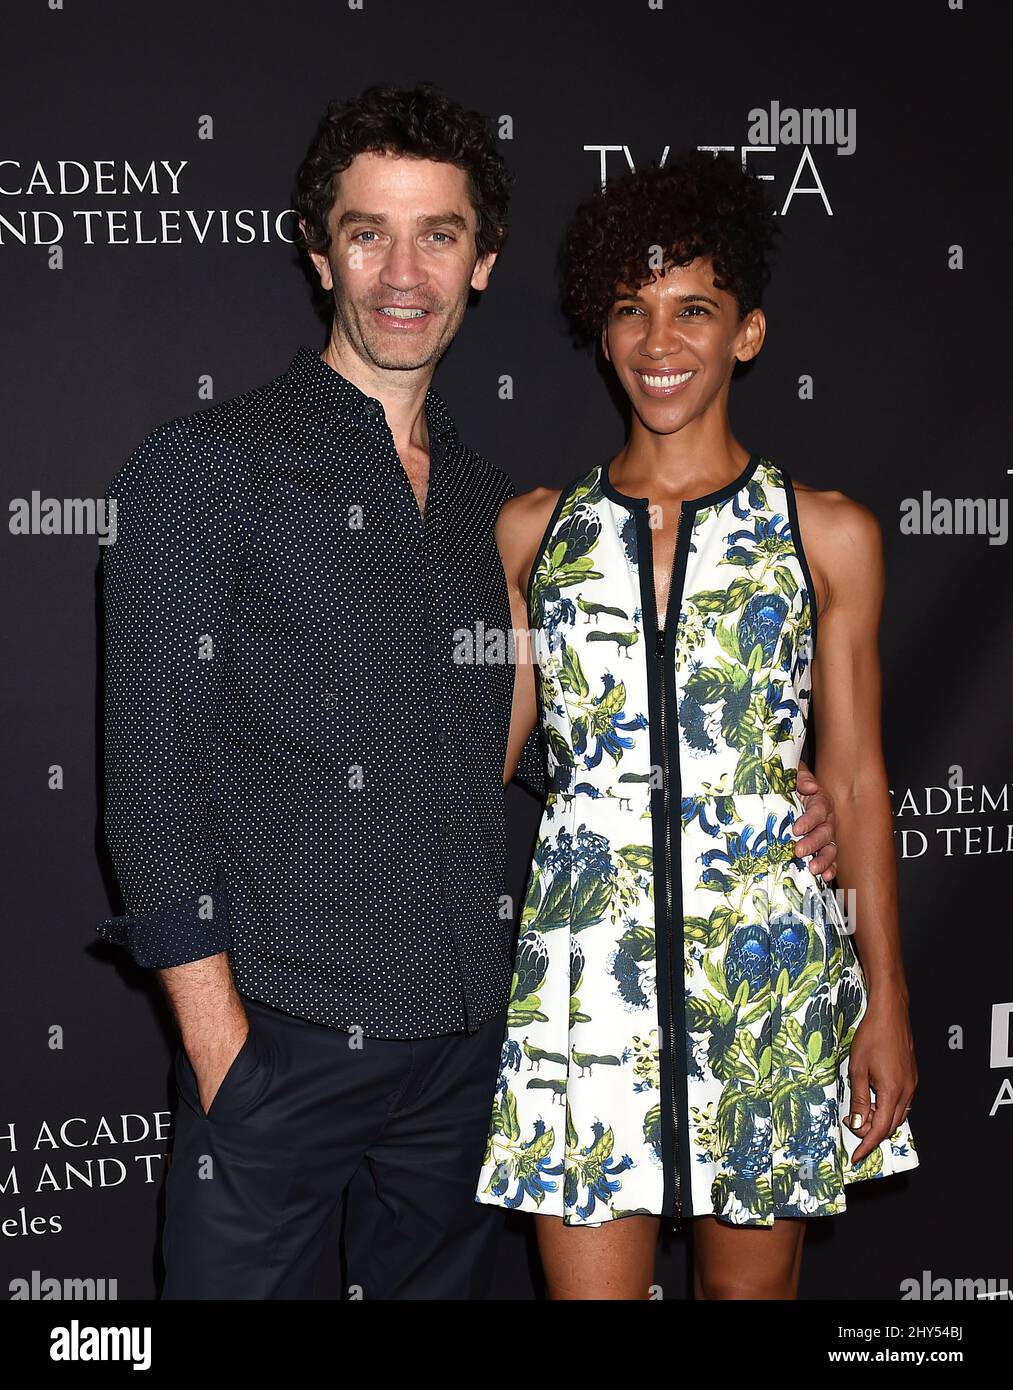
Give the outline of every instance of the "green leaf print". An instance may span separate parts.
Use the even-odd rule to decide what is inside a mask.
[[[761,755],[751,749],[747,749],[739,756],[733,777],[733,788],[735,793],[745,795],[758,794],[764,791],[766,786],[766,778]]]
[[[726,613],[738,612],[753,595],[761,590],[761,583],[747,576],[740,576],[732,581],[727,590],[728,603],[725,609]]]
[[[528,887],[525,897],[521,915],[521,931],[526,930],[537,914],[537,910],[542,898],[542,876],[537,864],[533,863]]]
[[[557,591],[583,582],[603,578],[602,573],[594,569],[594,563],[590,556],[585,556],[573,562],[550,571],[546,584],[546,597],[553,588]]]
[[[745,920],[745,915],[734,907],[727,903],[721,903],[712,909],[709,920],[706,943],[709,950],[723,945],[736,927]]]
[[[717,1121],[718,1136],[720,1148],[724,1151],[742,1144],[751,1129],[754,1116],[765,1114],[766,1106],[762,1103],[758,1106],[757,1101],[741,1090],[733,1087],[725,1087],[718,1102]]]
[[[790,601],[798,591],[798,585],[791,571],[782,566],[777,566],[774,571],[774,579],[779,589]]]
[[[809,1122],[807,1088],[793,1077],[788,1076],[775,1083],[771,1099],[774,1130],[779,1143],[783,1143],[791,1135],[805,1132]]]
[[[737,623],[718,623],[715,631],[719,645],[730,657],[737,661],[739,657],[739,648]]]
[[[580,1011],[580,998],[575,994],[570,997],[569,1016],[569,1026],[571,1030],[575,1024],[581,1022],[591,1022],[591,1016]]]
[[[617,850],[618,855],[627,865],[632,870],[650,871],[653,866],[653,852],[650,846],[643,845],[629,845]]]
[[[769,791],[789,797],[795,790],[797,781],[796,769],[785,769],[780,755],[774,754],[763,762],[763,769]]]
[[[795,912],[801,912],[803,904],[803,896],[793,876],[789,874],[783,878],[780,886],[784,895]]]
[[[551,1154],[555,1136],[553,1129],[548,1128],[540,1135],[536,1136],[517,1159],[515,1171],[517,1176],[528,1176],[535,1172],[540,1161],[546,1158]],[[510,1137],[519,1137],[519,1130],[518,1135]]]
[[[584,1161],[585,1171],[598,1170],[607,1158],[611,1155],[614,1145],[614,1135],[611,1127],[606,1129],[592,1146]]]
[[[625,950],[638,963],[653,959],[656,953],[656,942],[654,929],[650,927],[633,924],[630,929],[625,932],[619,941],[619,948]]]
[[[852,1166],[850,1162],[844,1167],[844,1182],[851,1182],[860,1177],[864,1179],[876,1176],[883,1168],[884,1158],[882,1146],[879,1145],[871,1151],[856,1165]]]
[[[737,667],[723,661],[719,666],[702,667],[691,675],[685,683],[685,693],[691,700],[702,705],[718,704],[733,688],[733,683],[736,677],[741,677]]]
[[[562,689],[572,692],[582,699],[587,697],[589,689],[576,649],[566,644],[559,670],[559,682]]]
[[[717,1011],[713,1002],[704,995],[695,995],[686,999],[685,1004],[687,1029],[691,1032],[708,1032],[717,1019]]]
[[[570,921],[571,931],[578,932],[601,922],[608,911],[612,897],[612,883],[604,879],[599,870],[590,868],[582,871],[578,876],[573,892],[572,916]]]
[[[719,998],[725,995],[726,986],[722,967],[719,961],[710,953],[704,953],[702,962],[705,973]]]
[[[762,693],[753,693],[751,675],[746,669],[737,667],[732,685],[725,697],[722,719],[722,735],[731,748],[752,748],[759,744],[766,702]]]
[[[701,613],[710,614],[725,614],[733,611],[733,605],[729,601],[732,588],[727,589],[705,590],[694,593],[688,601]]]
[[[708,942],[710,930],[709,920],[701,917],[684,917],[685,936],[687,940],[702,943]]]
[[[558,930],[568,924],[571,893],[570,875],[566,872],[561,872],[554,875],[548,892],[541,904],[531,924],[531,928],[540,932]]]
[[[508,1090],[501,1097],[499,1116],[498,1132],[508,1139],[514,1141],[520,1137],[520,1128],[517,1115],[517,1103],[514,1094]]]
[[[624,710],[627,697],[625,684],[619,681],[597,702],[592,716],[591,727],[595,733],[603,733],[610,729],[614,718]]]
[[[747,662],[747,667],[750,671],[755,673],[763,668],[763,647],[757,642],[750,650]]]
[[[577,1149],[578,1141],[578,1136],[572,1120],[572,1114],[569,1104],[566,1108],[565,1145],[567,1152]]]
[[[554,761],[555,765],[567,771],[572,771],[574,764],[573,746],[555,725],[548,725],[548,745],[550,757]]]

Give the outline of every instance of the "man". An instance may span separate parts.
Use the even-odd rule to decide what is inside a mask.
[[[346,1251],[350,1281],[370,1298],[482,1298],[488,1290],[501,1214],[475,1201],[512,970],[512,927],[503,909],[505,858],[503,781],[513,684],[509,663],[453,660],[461,633],[508,632],[511,614],[493,526],[513,483],[458,440],[452,416],[429,382],[463,318],[470,291],[484,290],[505,235],[506,172],[482,121],[427,86],[409,92],[380,86],[326,112],[298,176],[300,236],[334,308],[326,352],[300,347],[286,372],[265,386],[155,429],[108,487],[118,504],[118,543],[105,551],[107,837],[128,910],[98,929],[160,975],[181,1030],[176,1062],[180,1101],[167,1193],[164,1298],[293,1298],[307,1295],[333,1210],[347,1188]],[[537,736],[530,738],[517,774],[537,790],[543,783]],[[832,831],[824,824],[799,850],[822,850]],[[829,849],[810,867],[830,869]],[[805,819],[821,825],[822,801]]]

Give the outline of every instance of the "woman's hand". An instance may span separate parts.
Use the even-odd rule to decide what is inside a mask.
[[[850,1052],[849,1077],[851,1092],[851,1114],[842,1118],[862,1141],[851,1158],[852,1167],[893,1133],[905,1118],[913,1097],[918,1077],[906,998],[898,993],[879,995],[872,991],[866,1011],[856,1031]],[[851,1123],[857,1115],[860,1123]]]

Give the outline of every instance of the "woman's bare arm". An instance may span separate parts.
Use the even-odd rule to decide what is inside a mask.
[[[528,629],[527,586],[536,552],[559,495],[558,490],[538,488],[505,501],[498,515],[495,534],[505,573],[509,596],[515,655],[515,674],[510,726],[504,770],[504,784],[508,783],[514,776],[525,744],[537,720],[537,699]]]
[[[839,831],[838,878],[841,887],[851,891],[849,922],[868,985],[869,1005],[851,1049],[852,1113],[862,1113],[864,1123],[852,1128],[863,1138],[851,1161],[864,1157],[897,1127],[910,1103],[917,1080],[899,928],[897,873],[891,806],[882,747],[879,630],[885,588],[881,527],[871,510],[839,493],[798,489],[799,520],[814,573],[818,570],[824,593],[812,679],[817,738],[814,774],[833,797]],[[875,1108],[870,1117],[870,1086],[875,1092]]]

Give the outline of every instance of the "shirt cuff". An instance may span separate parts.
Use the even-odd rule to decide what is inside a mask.
[[[108,941],[124,946],[139,966],[156,969],[170,968],[218,954],[228,949],[230,942],[230,929],[227,893],[223,872],[219,870],[213,891],[134,916],[126,915],[105,919],[97,926],[97,934]]]

